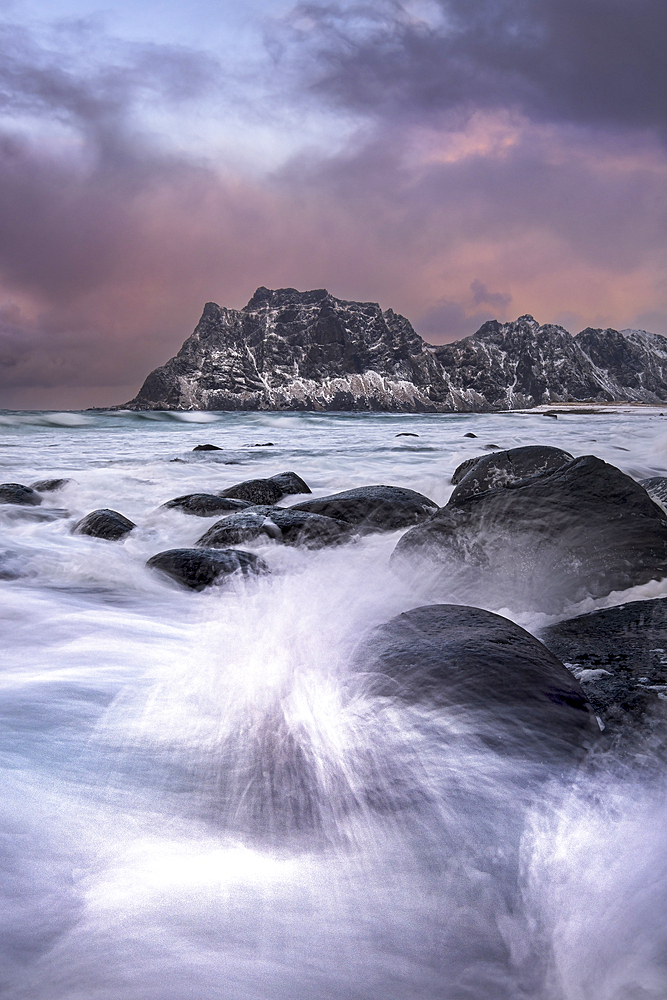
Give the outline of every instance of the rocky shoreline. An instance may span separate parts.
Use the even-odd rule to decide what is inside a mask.
[[[389,621],[357,652],[355,670],[375,694],[447,712],[466,710],[468,732],[499,753],[522,756],[540,764],[579,759],[602,741],[628,740],[644,728],[664,725],[667,694],[667,598],[618,605],[549,624],[536,639],[502,615],[485,610],[501,597],[508,607],[530,609],[553,616],[586,597],[604,597],[667,576],[667,479],[653,478],[639,483],[594,455],[577,458],[553,446],[527,446],[484,454],[465,461],[451,477],[456,487],[445,507],[404,486],[371,485],[317,498],[299,474],[286,470],[268,478],[247,480],[210,493],[189,494],[164,501],[162,509],[214,521],[193,545],[155,552],[145,565],[171,586],[195,592],[270,575],[271,568],[252,546],[285,545],[320,550],[354,544],[367,534],[402,531],[391,557],[391,568],[404,580],[414,580],[414,593],[429,592],[432,602]],[[120,545],[138,526],[117,510],[97,509],[76,520],[65,510],[42,504],[46,495],[60,492],[69,481],[53,479],[32,484],[0,484],[0,503],[26,515],[71,519],[70,533],[87,535],[103,545]],[[3,580],[19,579],[21,570],[7,559],[0,567]],[[439,588],[459,596],[459,604],[438,601]]]

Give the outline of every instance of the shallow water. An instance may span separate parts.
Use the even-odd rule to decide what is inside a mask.
[[[214,521],[157,508],[172,497],[293,469],[320,495],[373,482],[408,486],[444,504],[455,466],[490,445],[549,444],[605,459],[637,479],[667,474],[667,418],[646,410],[615,414],[545,417],[539,414],[450,415],[0,413],[1,481],[25,483],[60,476],[74,480],[37,509],[62,508],[70,515],[50,521],[0,506],[0,552],[15,579],[0,580],[3,658],[0,676],[0,833],[4,868],[0,877],[0,988],[10,1000],[293,1000],[409,1000],[645,1000],[667,996],[667,808],[664,782],[654,768],[612,757],[533,786],[519,765],[451,740],[452,721],[349,690],[349,669],[356,650],[377,624],[429,600],[420,589],[391,572],[387,560],[401,532],[366,537],[355,545],[310,553],[268,543],[252,546],[274,570],[267,579],[189,594],[145,568],[146,558],[162,549],[192,544]],[[73,520],[100,506],[114,508],[139,525],[122,544],[70,534]],[[627,600],[667,595],[667,580],[564,610],[563,616]],[[499,594],[493,607],[535,632],[551,618],[506,605]],[[192,453],[194,445],[216,443],[222,451]]]

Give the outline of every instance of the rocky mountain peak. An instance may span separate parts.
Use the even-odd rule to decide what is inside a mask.
[[[487,321],[476,333],[457,342],[434,347],[425,343],[405,317],[376,303],[339,300],[323,288],[300,292],[293,288],[269,289],[261,285],[242,310],[227,309],[209,301],[195,330],[173,359],[151,373],[129,407],[137,409],[281,409],[433,411],[437,412],[503,410],[571,400],[631,400],[660,403],[667,400],[667,338],[637,330],[587,329],[573,338],[562,326],[541,325],[528,313],[511,322]]]

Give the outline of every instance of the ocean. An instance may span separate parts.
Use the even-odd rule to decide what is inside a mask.
[[[538,785],[526,783],[520,766],[493,753],[465,753],[442,737],[448,720],[350,687],[351,664],[375,627],[404,611],[436,601],[427,586],[401,576],[388,562],[401,531],[364,536],[355,544],[313,551],[264,542],[249,545],[272,569],[266,577],[190,593],[145,566],[147,558],[164,549],[191,545],[214,521],[159,507],[182,493],[218,491],[243,480],[294,470],[318,496],[372,483],[409,487],[444,505],[457,464],[488,449],[541,443],[601,458],[636,479],[667,475],[667,418],[658,409],[628,406],[597,413],[421,414],[0,412],[2,482],[24,483],[58,476],[72,480],[37,508],[0,507],[2,665],[0,669],[0,840],[0,995],[11,1000],[481,1000],[663,1000],[667,993],[667,779],[655,740],[630,757],[598,754],[594,765],[554,772]],[[507,603],[507,595],[493,595],[486,606],[534,633],[561,618],[633,600],[667,596],[667,579],[566,607],[557,617]],[[74,520],[97,508],[114,508],[137,523],[122,543],[71,534]],[[451,593],[445,599],[466,604],[466,594]],[[192,452],[207,442],[220,451]]]

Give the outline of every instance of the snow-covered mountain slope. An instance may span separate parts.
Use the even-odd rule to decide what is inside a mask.
[[[300,293],[294,289],[269,290],[261,286],[244,309],[232,310],[207,302],[200,321],[175,358],[150,373],[136,397],[125,406],[132,409],[279,410],[470,411],[509,409],[573,400],[667,401],[667,338],[641,331],[585,330],[573,339],[561,326],[541,326],[529,315],[510,323],[488,322],[475,334],[455,343],[434,347],[427,345],[405,318],[374,303],[348,302],[334,298],[325,289]]]

